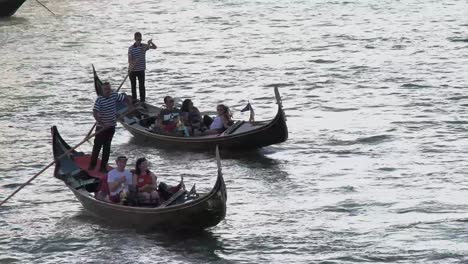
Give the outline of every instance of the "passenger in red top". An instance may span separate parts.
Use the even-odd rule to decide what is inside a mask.
[[[136,163],[136,167],[133,176],[133,185],[138,187],[139,200],[144,203],[159,203],[159,195],[157,189],[157,177],[147,168],[149,167],[148,162],[145,158],[139,158]]]

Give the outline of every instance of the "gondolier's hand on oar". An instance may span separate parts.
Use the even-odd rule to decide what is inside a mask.
[[[126,94],[125,95],[125,102],[127,106],[127,108],[126,112],[129,113],[134,111],[135,109],[134,103],[133,102],[132,97]]]
[[[147,45],[146,50],[153,49],[157,49],[157,46],[153,43],[152,39],[149,39]]]

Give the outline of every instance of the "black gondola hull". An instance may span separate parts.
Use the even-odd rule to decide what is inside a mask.
[[[254,149],[284,142],[288,139],[288,131],[285,114],[283,109],[281,97],[277,85],[274,89],[276,101],[278,106],[276,116],[271,120],[267,121],[243,123],[234,131],[226,132],[213,136],[207,135],[191,136],[187,137],[174,135],[170,135],[156,132],[150,129],[148,124],[143,124],[142,120],[153,120],[157,118],[161,109],[147,103],[140,104],[144,110],[135,109],[128,112],[126,107],[120,105],[120,117],[118,121],[137,139],[150,143],[157,148],[200,150],[214,149],[217,145],[221,150],[241,150]],[[93,65],[93,73],[94,77],[95,91],[98,96],[101,94],[101,88],[102,84]]]
[[[79,201],[88,212],[112,225],[127,226],[143,230],[169,230],[192,229],[204,229],[215,226],[224,219],[226,214],[225,195],[221,191],[213,195],[218,199],[205,199],[174,208],[169,207],[164,209],[143,208],[139,208],[114,204],[97,200],[84,190],[76,190],[69,187]]]
[[[180,204],[169,206],[162,208],[154,208],[126,206],[96,199],[92,193],[88,192],[89,186],[96,185],[100,180],[89,175],[87,171],[79,166],[76,161],[85,154],[73,150],[61,137],[56,127],[52,127],[53,153],[56,160],[56,168],[53,176],[64,181],[66,185],[74,194],[87,211],[96,216],[111,224],[127,226],[139,229],[151,230],[160,229],[166,230],[193,229],[199,230],[215,226],[226,217],[226,203],[227,197],[226,188],[220,167],[218,167],[218,175],[214,186],[209,193],[204,194],[193,200]]]
[[[161,148],[200,150],[213,150],[218,145],[223,150],[241,150],[254,149],[281,143],[287,140],[288,136],[288,130],[284,114],[281,108],[279,107],[276,117],[272,120],[268,122],[263,122],[266,124],[256,129],[245,133],[223,136],[206,138],[200,137],[181,137],[167,136],[150,132],[140,127],[134,126],[124,121],[119,121],[136,139],[148,142],[156,147]]]
[[[15,14],[15,13],[19,8],[25,1],[26,0],[0,0],[0,17],[9,17]]]

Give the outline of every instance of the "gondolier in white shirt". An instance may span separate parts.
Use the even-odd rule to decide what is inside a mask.
[[[134,37],[135,43],[129,47],[128,52],[129,73],[129,77],[131,84],[132,96],[133,100],[137,100],[136,81],[138,77],[139,87],[140,101],[145,103],[145,81],[146,59],[146,52],[150,49],[156,49],[157,47],[152,41],[152,39],[149,40],[147,44],[142,43],[142,34],[139,32],[135,32]]]
[[[108,81],[102,84],[102,96],[100,96],[96,99],[93,110],[93,115],[96,121],[96,133],[90,164],[88,170],[94,170],[97,164],[98,157],[101,149],[103,149],[100,167],[101,172],[107,173],[107,166],[110,154],[111,144],[112,139],[115,132],[115,128],[117,119],[117,103],[125,100],[130,109],[133,107],[130,98],[126,95],[122,93],[113,92]]]

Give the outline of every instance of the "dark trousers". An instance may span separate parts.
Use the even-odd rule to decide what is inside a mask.
[[[90,165],[91,168],[94,168],[96,166],[98,157],[101,149],[102,148],[103,150],[100,169],[101,168],[102,169],[106,168],[109,159],[112,139],[115,132],[115,126],[106,129],[95,136]],[[100,131],[103,127],[96,127],[96,132]]]
[[[135,101],[137,99],[136,82],[137,77],[138,79],[139,86],[140,100],[141,102],[145,102],[145,71],[132,71],[129,75],[130,80],[131,84],[132,97]]]

